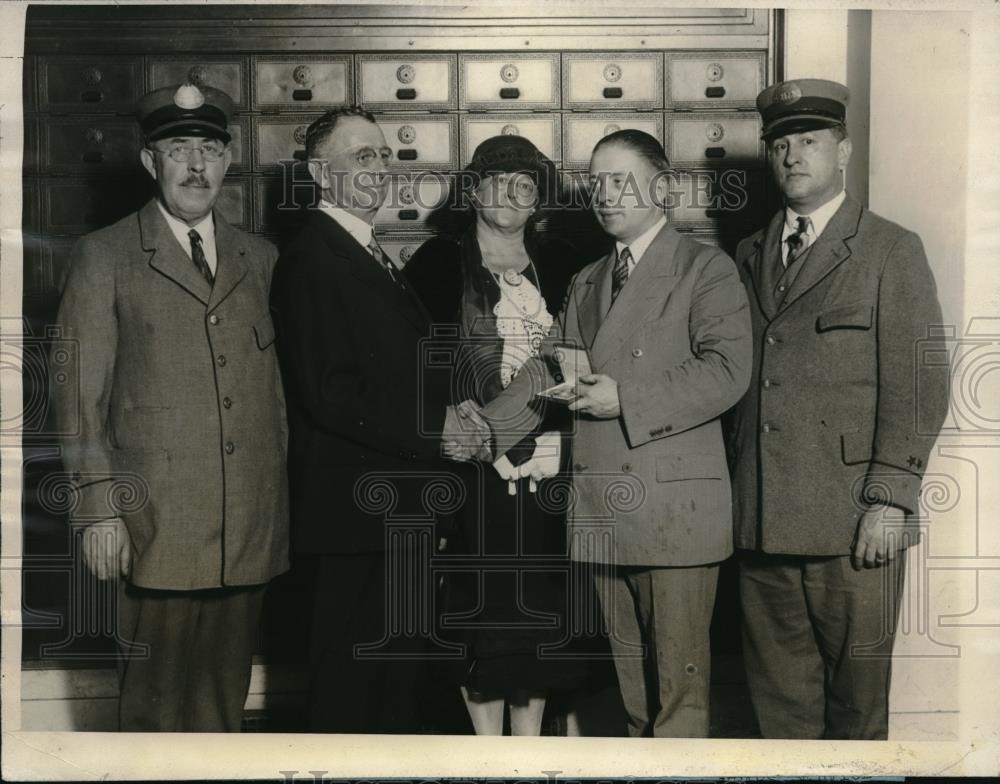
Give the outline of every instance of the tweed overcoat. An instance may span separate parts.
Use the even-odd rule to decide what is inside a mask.
[[[766,228],[740,243],[736,260],[749,296],[754,338],[753,374],[748,392],[725,421],[733,481],[736,546],[772,553],[826,556],[849,554],[860,516],[876,499],[901,508],[915,516],[924,468],[947,409],[947,373],[930,372],[921,359],[945,350],[933,328],[943,322],[934,281],[919,236],[865,209],[849,195],[814,243],[780,308],[774,298],[784,212],[777,213]]]
[[[262,584],[288,568],[287,425],[267,293],[277,253],[271,244],[229,226],[218,212],[214,212],[218,266],[214,286],[206,282],[178,242],[154,200],[137,212],[80,240],[74,249],[57,319],[62,335],[76,347],[69,361],[53,359],[53,372],[67,372],[74,383],[53,385],[53,405],[61,433],[64,464],[77,499],[72,517],[86,523],[121,515],[127,525],[133,548],[131,583],[148,588],[183,590]]]

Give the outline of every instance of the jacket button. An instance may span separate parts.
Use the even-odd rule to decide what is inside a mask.
[[[785,292],[787,287],[783,284],[782,284],[778,286],[778,291],[781,293]]]
[[[222,405],[223,403],[224,408],[229,409],[230,409],[232,405],[232,401],[228,396],[223,398]]]
[[[638,358],[642,357],[644,352],[641,348],[634,348],[631,353],[634,358]]]
[[[223,355],[219,355],[217,359],[217,362],[218,366],[223,367],[226,365],[226,357]]]
[[[231,442],[226,442],[224,449],[227,454],[233,454],[235,447],[234,443],[230,441]]]
[[[632,467],[630,463],[626,463],[622,464],[621,469],[624,473],[631,473],[632,469]]]
[[[773,335],[769,335],[766,337],[766,341],[768,345],[773,345],[776,343],[776,339]]]
[[[220,319],[218,315],[216,314],[212,314],[209,318],[209,323],[212,325],[216,325],[219,323]]]
[[[768,433],[771,431],[771,427],[769,423],[764,423],[762,426],[762,432],[764,433]]]
[[[771,380],[769,379],[764,379],[762,383],[763,388],[768,389],[771,387]]]

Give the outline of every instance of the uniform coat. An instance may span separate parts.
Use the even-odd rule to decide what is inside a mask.
[[[803,266],[779,308],[773,297],[784,213],[776,214],[767,228],[741,242],[736,259],[750,299],[754,338],[753,376],[748,391],[726,423],[734,488],[734,510],[737,547],[769,553],[828,556],[849,554],[859,519],[872,500],[882,500],[915,514],[919,510],[919,488],[929,454],[946,412],[948,392],[944,376],[920,373],[922,349],[942,350],[939,338],[928,340],[928,327],[942,322],[935,285],[919,236],[868,211],[849,195],[811,248]]]
[[[284,401],[267,298],[276,252],[271,244],[234,229],[215,211],[218,274],[211,287],[178,243],[154,200],[137,212],[111,226],[84,237],[75,247],[57,321],[65,337],[79,346],[65,370],[79,378],[79,408],[70,384],[54,385],[54,410],[62,432],[77,432],[63,440],[64,461],[79,499],[73,517],[88,522],[122,516],[134,547],[130,583],[145,588],[187,590],[262,584],[288,568],[286,449]]]

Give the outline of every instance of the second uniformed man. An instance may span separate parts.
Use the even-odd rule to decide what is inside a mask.
[[[921,478],[948,402],[943,382],[923,385],[918,428],[916,345],[942,319],[934,282],[919,236],[865,209],[844,190],[844,172],[852,151],[845,125],[848,88],[822,79],[800,79],[768,87],[757,99],[772,173],[786,203],[766,228],[740,243],[736,260],[749,295],[754,332],[754,365],[749,391],[733,413],[728,430],[734,494],[735,543],[742,551],[740,581],[747,676],[762,735],[772,738],[886,739],[890,660],[902,586],[905,548],[915,542]]]

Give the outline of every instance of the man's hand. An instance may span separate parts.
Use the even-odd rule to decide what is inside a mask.
[[[117,517],[87,526],[82,533],[82,553],[84,562],[90,571],[101,581],[129,576],[131,567],[131,541],[124,521]]]
[[[572,411],[577,411],[601,419],[613,419],[620,415],[620,404],[618,392],[618,382],[605,374],[588,374],[579,378],[577,388],[579,396],[568,408]]]
[[[883,567],[896,556],[897,552],[912,543],[910,539],[911,535],[917,535],[904,530],[905,513],[898,508],[885,505],[877,504],[866,511],[859,522],[851,557],[852,566],[856,570]]]
[[[450,459],[464,461],[475,459],[491,461],[492,455],[488,446],[493,434],[487,422],[478,414],[478,407],[469,399],[456,406],[451,406],[447,408],[442,441],[444,455]]]

